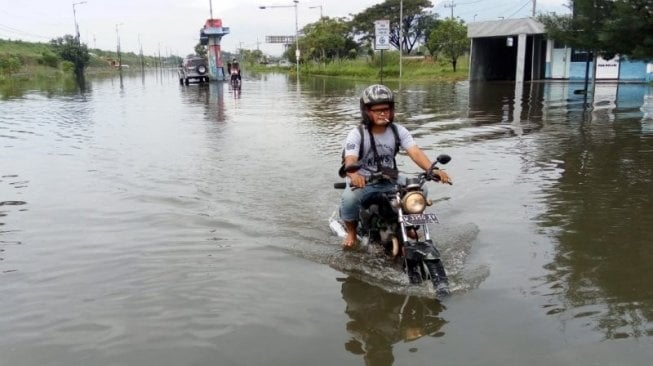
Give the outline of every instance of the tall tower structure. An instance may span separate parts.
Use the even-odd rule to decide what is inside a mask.
[[[207,46],[207,50],[209,65],[209,76],[211,80],[226,80],[220,46],[221,38],[229,33],[229,28],[222,26],[222,19],[208,19],[203,27],[200,31],[200,43]]]

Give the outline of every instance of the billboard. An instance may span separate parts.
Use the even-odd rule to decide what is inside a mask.
[[[266,36],[266,43],[281,44],[291,44],[295,43],[295,37],[293,36]]]

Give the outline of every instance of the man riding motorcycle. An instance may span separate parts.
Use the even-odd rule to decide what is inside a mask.
[[[240,82],[242,82],[241,76],[241,72],[240,67],[238,61],[234,58],[231,64],[230,71],[229,70],[232,84],[236,79]]]
[[[347,233],[342,243],[343,249],[353,249],[357,243],[357,227],[361,202],[369,195],[391,191],[393,187],[393,183],[386,181],[375,182],[367,185],[367,179],[375,172],[386,170],[396,171],[395,156],[399,148],[403,148],[407,154],[418,166],[426,171],[431,170],[432,162],[422,150],[414,141],[409,131],[403,126],[393,123],[395,102],[393,93],[389,88],[383,85],[376,84],[368,87],[362,92],[360,99],[360,107],[363,126],[352,129],[345,140],[343,170],[347,177],[347,186],[344,190],[341,198],[340,217],[344,221]],[[438,175],[440,182],[447,183],[451,181],[447,173],[441,169],[433,173]],[[354,171],[349,171],[345,168],[358,163],[361,168]]]

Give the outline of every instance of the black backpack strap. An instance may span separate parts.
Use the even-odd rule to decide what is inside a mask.
[[[359,148],[358,160],[360,161],[363,157],[364,149],[364,141],[365,137],[364,132],[365,129],[363,124],[359,124],[358,128],[360,136],[361,136],[361,142]]]
[[[398,153],[401,145],[401,143],[397,127],[394,123],[390,123],[390,126],[394,134],[395,140],[395,149],[394,153],[395,157]]]
[[[396,158],[395,158],[399,151],[401,144],[401,143],[397,127],[394,123],[390,123],[390,126],[394,134],[395,140],[395,147],[393,159],[394,168],[396,171],[397,167]]]

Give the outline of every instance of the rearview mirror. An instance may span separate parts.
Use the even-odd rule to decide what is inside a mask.
[[[442,155],[438,155],[436,159],[438,163],[443,164],[447,164],[451,159],[451,157],[449,155],[445,154],[440,154]]]

